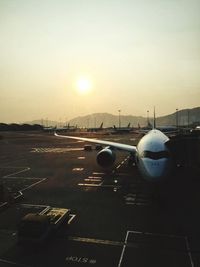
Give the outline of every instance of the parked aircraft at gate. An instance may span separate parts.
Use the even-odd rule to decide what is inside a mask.
[[[80,140],[105,146],[97,155],[97,163],[101,166],[105,168],[112,166],[116,157],[115,150],[121,150],[129,152],[131,157],[136,164],[143,178],[149,181],[159,181],[166,177],[171,170],[172,162],[169,151],[167,145],[169,138],[163,133],[157,129],[152,129],[144,136],[140,140],[137,146],[130,145],[114,142],[103,140],[89,138],[70,136],[59,135],[55,132],[55,136],[63,138],[67,138],[71,139]]]

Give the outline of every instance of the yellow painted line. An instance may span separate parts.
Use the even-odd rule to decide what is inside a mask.
[[[69,237],[69,240],[73,241],[82,242],[89,243],[102,244],[107,245],[122,246],[124,245],[124,242],[117,241],[107,240],[96,239],[90,238],[74,237]]]

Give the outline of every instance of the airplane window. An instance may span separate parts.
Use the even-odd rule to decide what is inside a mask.
[[[163,151],[154,152],[150,151],[143,151],[143,153],[142,153],[141,157],[146,158],[154,159],[155,160],[163,158],[168,158],[169,156],[169,155],[168,151],[165,150]]]

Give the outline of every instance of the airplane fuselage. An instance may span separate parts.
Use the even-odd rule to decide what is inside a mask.
[[[160,131],[156,129],[152,129],[154,130],[149,131],[139,142],[137,146],[136,158],[136,162],[139,169],[144,179],[151,181],[158,181],[162,179],[167,176],[171,168],[172,164],[171,160],[170,153],[166,145],[166,143],[170,139],[164,134]]]

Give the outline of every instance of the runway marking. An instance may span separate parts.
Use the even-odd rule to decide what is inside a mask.
[[[2,178],[7,180],[8,181],[13,179],[14,180],[18,180],[22,179],[27,180],[40,180],[24,188],[19,190],[21,192],[22,192],[42,182],[46,180],[47,178],[30,177],[28,177],[12,176],[23,172],[29,171],[32,168],[28,167],[5,167],[7,169],[12,168],[14,169],[19,168],[17,169],[22,168],[24,169],[16,172],[13,172],[13,173],[6,175],[5,174]],[[4,167],[0,167],[0,168],[4,168]]]
[[[137,193],[137,191],[134,193],[130,193],[124,196],[125,202],[128,205],[143,206],[147,206],[151,204],[149,203],[151,203],[149,198],[148,195],[143,194],[141,193]]]
[[[34,153],[65,153],[75,151],[82,151],[85,149],[83,148],[68,148],[70,147],[66,148],[66,147],[64,148],[31,148],[33,149],[29,152]]]
[[[102,183],[104,182],[99,183],[101,184],[96,184],[82,183],[78,183],[79,186],[94,187],[98,187],[102,186]]]
[[[152,236],[156,237],[167,238],[172,238],[181,239],[185,241],[184,243],[186,247],[185,251],[182,247],[181,251],[186,252],[190,260],[191,267],[194,267],[194,264],[192,258],[191,251],[189,245],[187,236],[172,235],[156,233],[143,232],[137,231],[130,231],[128,230],[126,234],[125,241],[124,241],[122,250],[119,262],[118,267],[121,267],[122,262],[124,255],[126,247],[128,247],[139,248],[138,244],[134,244],[134,241],[128,241],[129,234],[134,233],[132,234],[141,235]],[[155,247],[155,248],[153,248],[153,245],[151,245],[153,250],[154,249],[155,249],[156,253],[158,253],[157,250],[170,250],[174,251],[175,249]]]
[[[122,251],[119,262],[118,267],[122,266],[121,265],[121,264],[124,254],[126,246],[129,233],[129,231],[127,231],[126,235],[125,240]]]
[[[114,167],[116,168],[112,171],[113,175],[121,166],[122,168],[122,164],[123,166],[129,158],[129,156],[127,156],[124,160],[123,159],[117,167]]]
[[[3,176],[3,178],[7,178],[13,175],[14,175],[24,172],[28,171],[31,169],[28,167],[17,167],[20,168],[25,168],[23,170],[16,172]],[[12,167],[10,168],[14,168],[16,167]],[[8,166],[7,168],[9,168]]]
[[[123,186],[109,185],[103,184],[103,182],[102,182],[98,184],[86,183],[80,183],[77,185],[81,186],[90,187],[94,187],[109,188],[114,188],[115,193],[116,192],[118,188],[119,189]]]
[[[92,264],[96,264],[97,260],[96,262],[96,259],[92,258],[91,259],[86,257],[82,257],[76,256],[72,255],[74,256],[69,256],[65,258],[67,259],[64,259],[68,262],[79,263],[88,264],[86,263]]]
[[[77,168],[73,168],[72,171],[83,171],[85,169],[83,168],[75,167]]]
[[[33,204],[21,204],[22,207],[27,208],[39,208],[43,210],[39,213],[44,214],[47,209],[48,211],[51,206],[47,205]],[[72,223],[71,222],[75,219],[76,215],[77,214],[70,214],[69,216],[69,220],[67,221],[68,225]]]
[[[124,242],[116,241],[109,240],[95,239],[91,238],[77,237],[69,237],[68,239],[72,241],[83,242],[88,243],[101,244],[108,245],[117,246],[121,246],[125,243]]]
[[[76,215],[75,214],[71,214],[69,215],[70,219],[68,220],[68,224],[69,226],[74,219],[75,219]]]
[[[43,179],[31,185],[24,188],[25,189],[20,189],[21,192],[22,190],[22,192],[33,187],[34,186],[46,180],[48,178],[43,178]]]
[[[187,236],[185,236],[186,247],[187,247],[189,259],[190,259],[191,267],[194,267],[194,265],[191,253],[188,240]]]
[[[106,181],[102,176],[107,174],[104,172],[100,172],[96,171],[98,172],[93,172],[91,176],[89,176],[84,179],[84,182],[78,183],[78,186],[89,187],[95,187],[108,188],[112,188],[114,192],[118,192],[116,191],[122,187],[123,186],[117,185],[116,185],[118,182],[116,178],[114,177],[113,176],[114,182],[113,184],[106,184]],[[116,171],[116,169],[118,169],[128,160],[129,156],[127,156],[112,172],[113,175],[115,175]],[[122,175],[128,175],[123,173]]]
[[[102,181],[102,178],[88,178],[90,177],[86,178],[85,177],[84,181],[89,182],[98,182]]]
[[[86,158],[83,156],[78,157],[79,160],[82,160]]]

